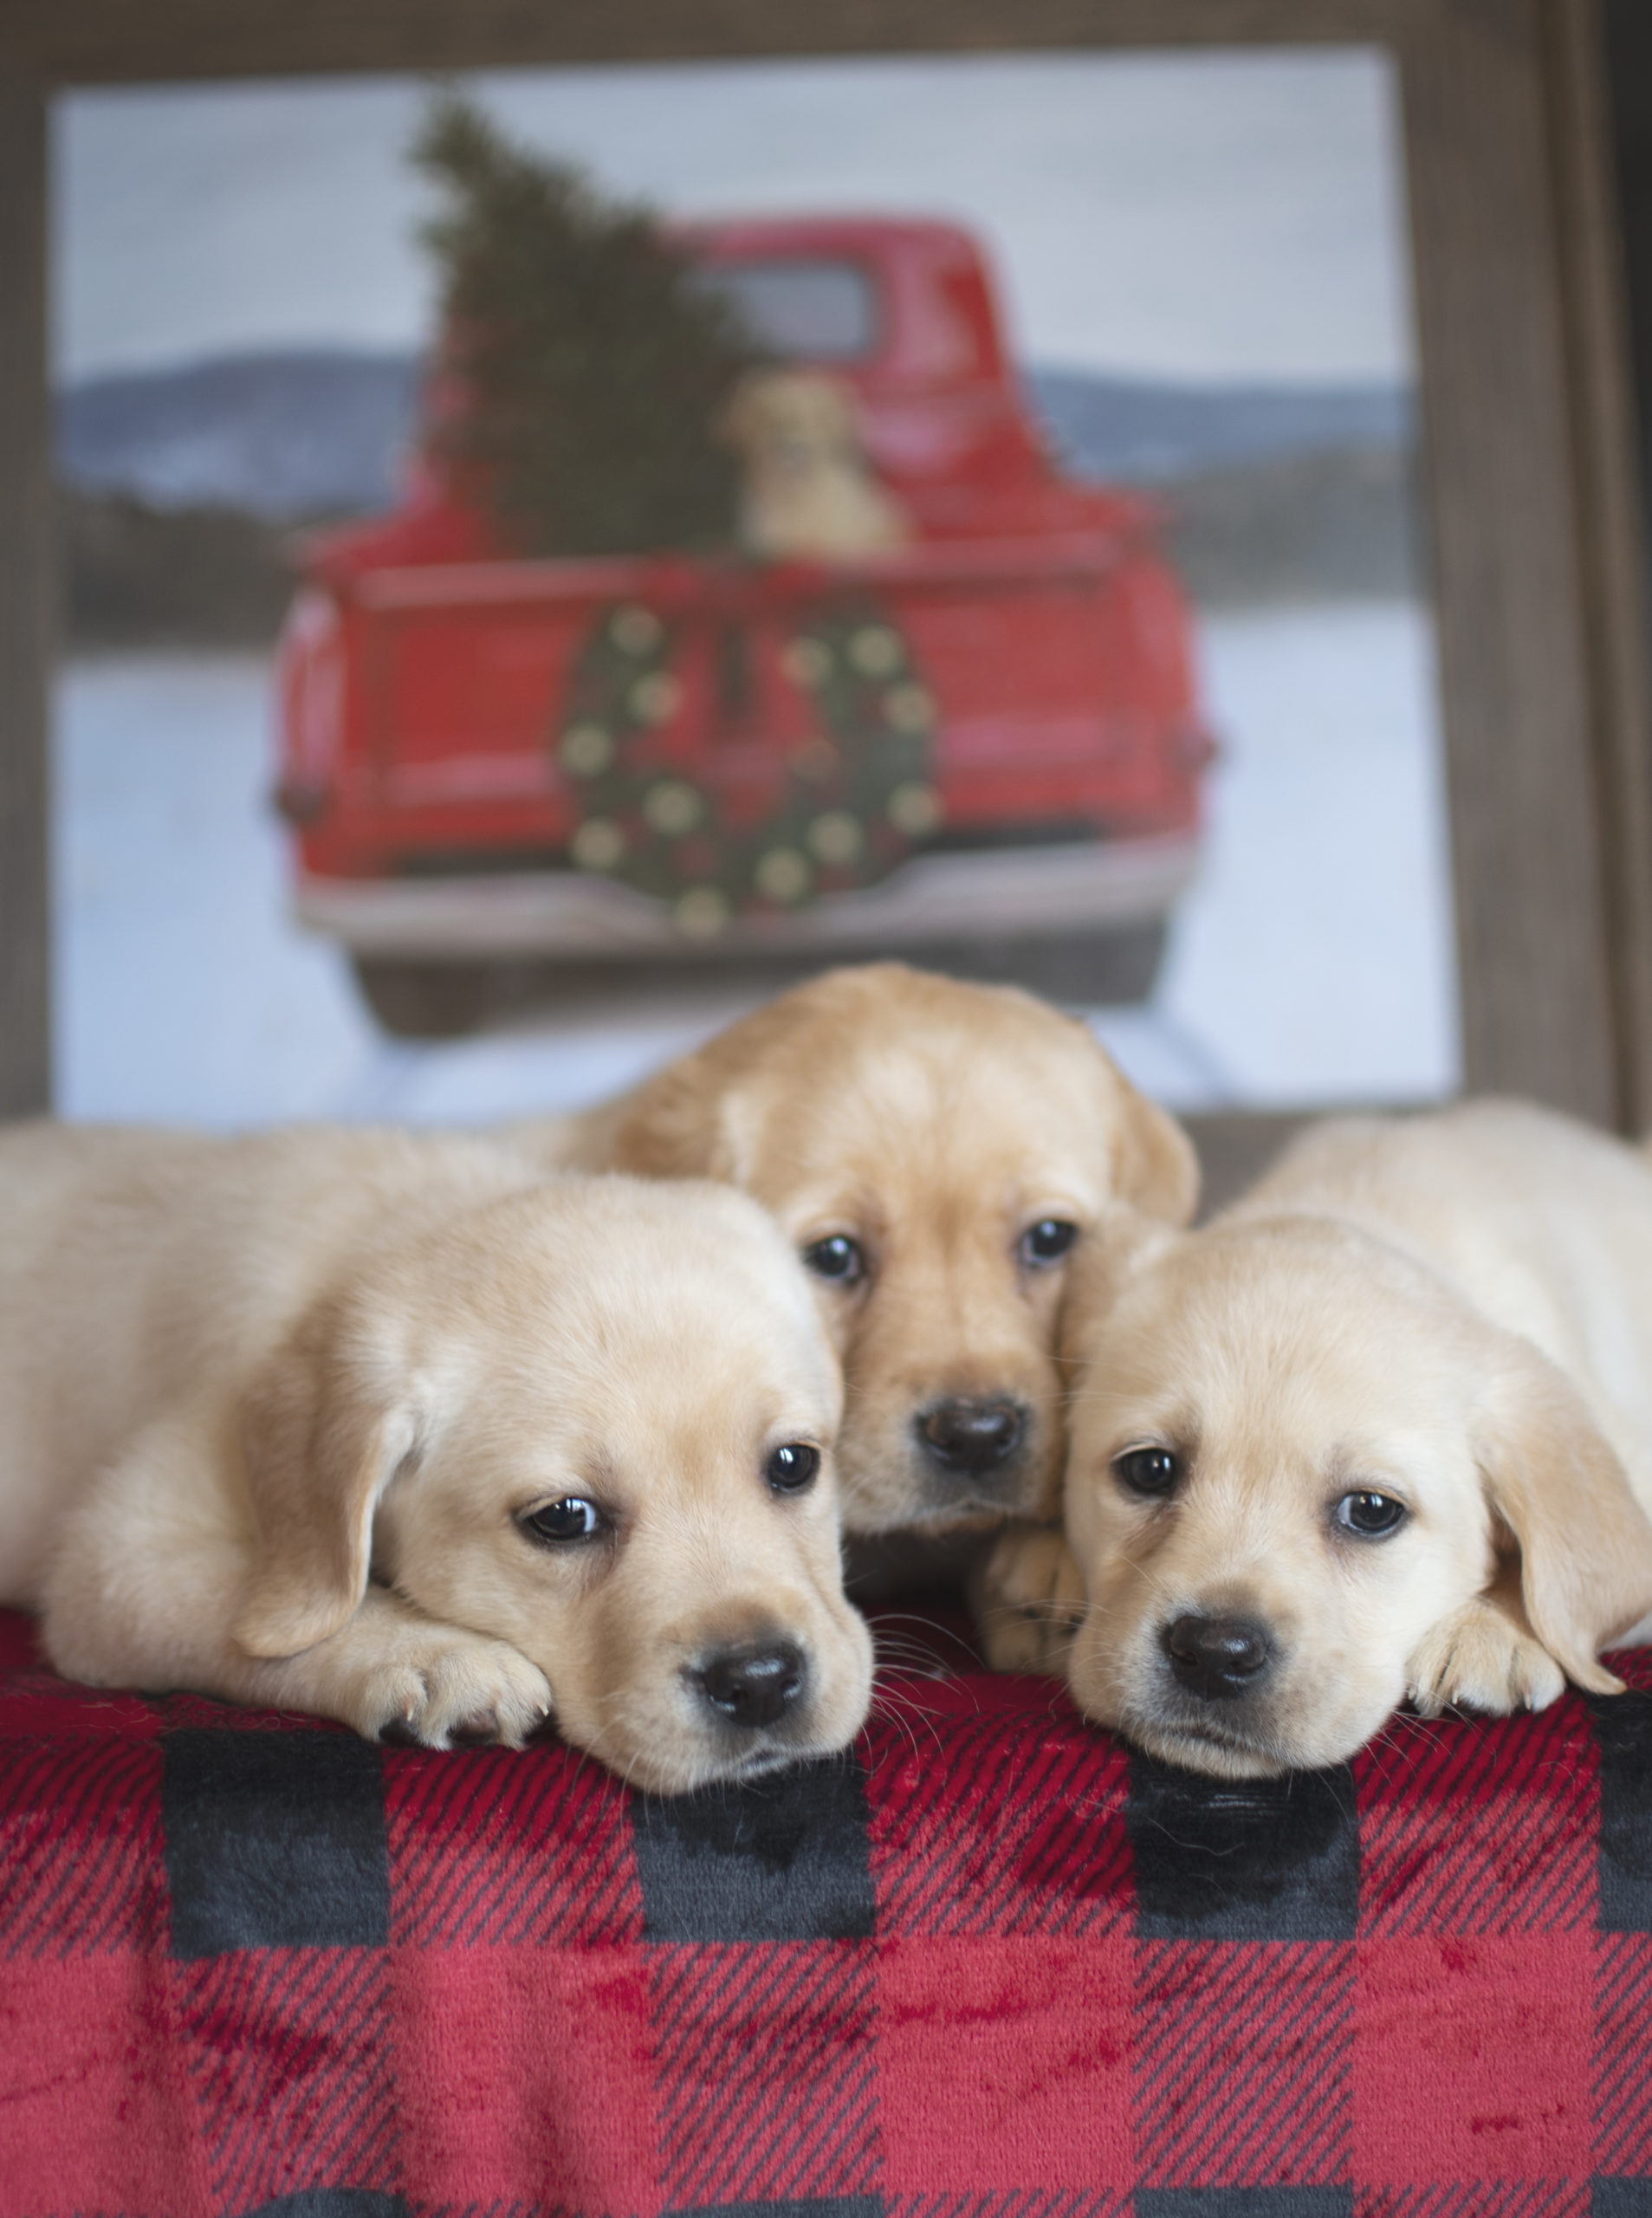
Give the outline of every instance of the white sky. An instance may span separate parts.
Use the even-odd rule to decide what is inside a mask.
[[[1364,381],[1409,375],[1412,360],[1394,84],[1376,52],[1302,50],[629,67],[480,75],[466,81],[515,133],[590,168],[600,183],[683,213],[852,209],[945,214],[971,223],[994,252],[1019,358],[1032,363],[1190,380]],[[409,80],[76,93],[57,104],[55,289],[59,375],[169,363],[217,351],[314,344],[403,348],[422,341],[429,319],[430,277],[413,238],[421,192],[402,157],[424,95]]]

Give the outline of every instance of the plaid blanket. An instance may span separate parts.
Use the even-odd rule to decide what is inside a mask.
[[[637,1798],[571,1753],[385,1751],[314,1722],[68,1687],[37,1667],[23,1620],[0,1620],[0,2204],[7,2218],[137,2218],[716,2214],[733,2218],[1438,2218],[1471,2213],[1646,2218],[1652,2213],[1652,1655],[1617,1659],[1642,1691],[1502,1723],[1401,1722],[1350,1767],[1270,1784],[1225,1786],[1168,1772],[1085,1725],[1049,1683],[962,1671],[891,1679],[854,1756],[761,1785],[671,1802]]]

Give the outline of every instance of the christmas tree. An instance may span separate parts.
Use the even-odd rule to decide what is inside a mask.
[[[463,402],[439,435],[445,450],[471,468],[512,544],[528,554],[578,556],[728,546],[735,539],[736,476],[734,457],[717,442],[714,428],[739,376],[761,358],[729,305],[696,282],[691,261],[646,207],[607,200],[576,170],[514,146],[474,105],[449,91],[436,95],[413,153],[443,190],[444,204],[423,233],[440,268],[444,363],[457,379]]]

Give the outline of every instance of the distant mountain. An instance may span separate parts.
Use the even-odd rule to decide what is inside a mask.
[[[1206,387],[1102,377],[1082,373],[1033,369],[1024,373],[1024,387],[1069,467],[1083,476],[1118,481],[1165,483],[1213,470],[1240,469],[1333,451],[1393,452],[1408,448],[1415,436],[1415,408],[1409,389],[1392,386],[1300,387],[1242,386]]]
[[[383,509],[395,498],[399,463],[415,421],[419,376],[418,361],[403,354],[368,355],[319,350],[217,358],[166,370],[102,376],[70,386],[57,399],[59,475],[79,491],[128,495],[159,509],[224,506],[274,521]]]
[[[415,423],[420,370],[414,357],[314,350],[222,357],[164,370],[102,376],[69,386],[58,398],[57,430],[60,475],[77,490],[130,496],[158,509],[224,506],[276,522],[383,509],[395,499],[398,465]],[[1195,387],[1037,369],[1025,375],[1027,393],[1071,469],[1090,477],[1165,484],[1212,470],[1247,469],[1328,451],[1399,451],[1411,441],[1410,395],[1398,387]]]

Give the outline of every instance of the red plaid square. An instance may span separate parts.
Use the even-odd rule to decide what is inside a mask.
[[[896,2192],[1127,2188],[1133,2178],[1129,2072],[1132,1944],[1122,1936],[1067,1938],[1024,1936],[896,1941],[878,1952],[879,2113],[886,2184]]]
[[[566,1748],[546,1747],[526,1751],[398,1752],[385,1764],[385,1802],[390,1882],[391,1938],[398,1944],[447,1947],[484,1943],[639,1942],[643,1910],[625,1789],[592,1761]]]
[[[165,1890],[159,1812],[161,1757],[154,1741],[117,1739],[99,1741],[78,1735],[70,1739],[4,1743],[0,1778],[0,1955],[55,1957],[165,1942]]]
[[[68,1683],[43,1669],[21,1671],[0,1680],[0,1761],[9,1761],[13,1748],[21,1741],[83,1737],[106,1743],[111,1740],[154,1740],[163,1729],[158,1705],[139,1695]],[[18,1621],[0,1612],[0,1623]]]
[[[880,1934],[1086,1932],[1126,1926],[1133,1912],[1130,1848],[1124,1819],[1130,1766],[1123,1744],[1094,1732],[1035,1681],[1036,1713],[949,1718],[943,1736],[926,1737],[920,1721],[881,1717],[868,1735],[866,1760],[873,1781],[870,1857]]]
[[[1163,1942],[1139,1944],[1136,1984],[1136,2129],[1140,2182],[1159,2187],[1320,2185],[1348,2179],[1351,2151],[1350,2066],[1352,2046],[1354,1966],[1352,1945],[1340,1942]]]
[[[203,2218],[216,2208],[198,2135],[166,1963],[133,1954],[100,1954],[7,1965],[0,1988],[0,2211],[17,2214],[119,2211],[127,2218]]]
[[[1458,1937],[1416,1936],[1359,1942],[1354,2066],[1355,2176],[1373,2186],[1414,2187],[1454,2182],[1564,2182],[1587,2176],[1590,2168],[1594,1941],[1586,1932]]]
[[[649,1949],[664,2181],[668,2202],[679,2210],[719,2204],[854,2196],[876,2189],[872,1970],[865,1942],[672,1944]]]
[[[0,1674],[9,1678],[36,1670],[41,1663],[37,1621],[18,1612],[0,1611]]]
[[[389,2061],[383,2036],[387,1996],[385,1955],[377,1949],[256,1949],[198,1959],[180,1968],[181,2012],[188,2032],[187,2053],[218,2203],[226,2212],[247,2211],[277,2196],[308,2189],[380,2187],[393,2169],[395,2122]]]
[[[1601,1935],[1595,1943],[1595,2170],[1606,2175],[1652,2175],[1652,1936],[1623,1934]]]
[[[1597,1908],[1596,1841],[1598,1822],[1597,1755],[1587,1710],[1568,1699],[1536,1715],[1495,1721],[1396,1721],[1394,1735],[1356,1759],[1361,1852],[1360,1931],[1364,1934],[1577,1929],[1592,1926]]]
[[[185,1690],[152,1698],[159,1722],[164,1732],[235,1731],[258,1734],[294,1730],[342,1735],[351,1729],[335,1721],[322,1719],[308,1712],[274,1709],[241,1704]]]
[[[400,2109],[403,2188],[416,2207],[514,2207],[632,2213],[647,2218],[660,2209],[646,1975],[639,1949],[585,1949],[555,1946],[392,1949],[391,1996]]]

